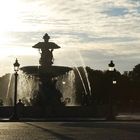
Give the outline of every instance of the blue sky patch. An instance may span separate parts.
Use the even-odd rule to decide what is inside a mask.
[[[128,13],[128,9],[124,8],[111,8],[106,11],[105,12],[107,15],[112,16],[122,16]]]
[[[140,7],[138,7],[137,10],[138,13],[140,13]]]

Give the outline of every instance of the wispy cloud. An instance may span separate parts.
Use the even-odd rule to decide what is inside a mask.
[[[131,63],[132,59],[136,61],[131,64],[132,68],[136,62],[137,63],[139,58],[140,30],[140,0],[119,0],[115,1],[111,0],[75,0],[71,1],[61,0],[58,1],[54,0],[21,0],[18,10],[18,24],[15,23],[15,27],[8,30],[11,40],[5,43],[6,46],[15,46],[30,47],[40,41],[42,41],[42,37],[45,32],[49,33],[51,37],[51,41],[58,43],[62,47],[61,51],[65,54],[56,52],[56,58],[68,57],[67,53],[74,50],[82,52],[82,56],[84,60],[86,60],[87,65],[93,66],[93,59],[96,66],[105,63],[105,60],[114,59],[120,61],[121,69],[122,70],[128,66],[124,67],[121,60],[125,60]],[[74,59],[76,57],[77,53],[72,53]],[[67,64],[63,58],[61,64]],[[57,58],[56,61],[57,64]]]

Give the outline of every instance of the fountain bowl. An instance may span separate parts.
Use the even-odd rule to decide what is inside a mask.
[[[73,69],[71,67],[57,66],[49,66],[44,68],[43,66],[43,68],[40,66],[25,66],[19,69],[22,70],[24,73],[36,76],[42,75],[46,76],[55,77],[66,74],[68,72]]]

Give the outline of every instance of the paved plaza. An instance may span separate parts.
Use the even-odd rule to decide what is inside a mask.
[[[140,140],[140,122],[0,122],[0,140]]]

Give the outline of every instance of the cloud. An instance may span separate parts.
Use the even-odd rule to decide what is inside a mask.
[[[5,42],[2,45],[10,46],[20,48],[20,46],[25,47],[30,47],[38,42],[42,41],[42,36],[47,32],[51,36],[51,40],[61,46],[60,50],[56,51],[56,63],[59,62],[65,64],[70,64],[64,62],[64,57],[70,57],[69,52],[72,54],[72,58],[76,58],[77,54],[73,53],[75,50],[81,52],[86,64],[94,66],[93,60],[96,64],[96,67],[103,65],[105,67],[104,63],[112,58],[117,59],[120,63],[123,70],[128,66],[124,67],[122,62],[125,60],[131,63],[131,67],[134,63],[138,63],[139,56],[140,32],[140,0],[119,0],[115,1],[111,0],[75,0],[71,1],[61,0],[58,1],[54,0],[23,0],[18,9],[18,21],[16,25],[10,30],[6,32],[10,37],[9,41]],[[78,63],[78,57],[77,60]]]

